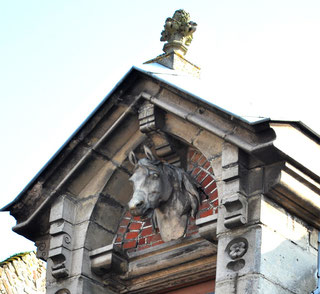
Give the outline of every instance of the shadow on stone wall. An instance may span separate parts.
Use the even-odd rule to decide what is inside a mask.
[[[280,233],[265,227],[262,231],[262,238],[261,242],[262,246],[261,255],[261,272],[266,279],[263,286],[265,288],[263,293],[273,293],[270,287],[270,292],[268,292],[269,287],[276,285],[278,289],[277,293],[281,294],[288,293],[304,294],[309,293],[316,289],[317,254],[316,245],[312,241],[312,233],[308,231],[301,234],[299,239],[287,238]],[[295,230],[299,230],[299,228],[295,228]]]

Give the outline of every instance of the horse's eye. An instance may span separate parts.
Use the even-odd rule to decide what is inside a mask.
[[[158,179],[159,178],[159,174],[155,173],[153,173],[152,176],[153,179]]]

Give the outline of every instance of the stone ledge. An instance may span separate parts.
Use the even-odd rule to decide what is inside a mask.
[[[320,185],[298,170],[288,163],[287,162],[281,171],[279,171],[279,175],[268,192],[267,190],[265,194],[309,224],[314,226],[315,228],[320,229],[320,221],[319,217],[320,213]]]
[[[92,251],[90,255],[92,270],[101,277],[103,283],[115,289],[121,293],[151,293],[152,291],[169,288],[180,284],[182,279],[186,279],[191,282],[206,278],[213,278],[215,274],[217,249],[215,245],[197,236],[192,236],[179,240],[171,241],[157,246],[134,252],[128,253],[126,257],[123,254],[120,259],[121,252],[112,245],[107,246]]]

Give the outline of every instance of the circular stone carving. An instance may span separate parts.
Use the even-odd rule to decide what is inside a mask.
[[[226,249],[227,252],[231,259],[235,259],[233,260],[240,258],[246,254],[248,247],[248,243],[246,239],[244,238],[236,238],[229,243]]]
[[[227,264],[227,268],[234,271],[238,271],[242,269],[245,265],[245,260],[243,259],[238,259],[240,260],[231,261]]]

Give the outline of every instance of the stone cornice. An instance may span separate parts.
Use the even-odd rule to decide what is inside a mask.
[[[272,142],[274,138],[274,134],[271,128],[257,134],[239,125],[234,121],[219,117],[217,114],[207,110],[203,113],[199,111],[199,107],[195,98],[194,103],[192,108],[181,107],[181,103],[184,98],[178,97],[182,101],[171,102],[162,97],[157,97],[145,92],[141,92],[140,94],[130,99],[131,103],[124,109],[121,114],[113,123],[110,127],[98,140],[93,146],[88,147],[84,147],[81,156],[76,163],[69,170],[62,179],[51,189],[44,191],[38,197],[39,199],[33,199],[32,203],[37,203],[40,199],[44,199],[41,203],[34,205],[29,216],[24,221],[19,221],[13,230],[19,233],[36,219],[38,215],[44,211],[56,196],[63,192],[64,188],[68,181],[83,165],[89,158],[119,125],[123,121],[130,115],[136,111],[136,105],[146,100],[169,113],[171,113],[197,126],[201,127],[246,151],[256,153],[263,152],[267,148],[272,147]],[[2,210],[10,210],[15,217],[15,211],[22,211],[19,207],[28,201],[25,200],[28,194],[24,194]],[[70,142],[69,147],[62,150],[58,156],[65,158],[63,154],[66,150],[70,155],[70,148],[73,144]],[[82,142],[78,142],[73,148],[75,148]],[[82,137],[78,133],[75,139],[77,141],[77,137]],[[49,176],[47,181],[51,181]]]
[[[191,282],[210,278],[214,277],[216,264],[216,245],[197,236],[181,239],[180,240],[172,241],[140,251],[128,253],[126,258],[117,252],[116,248],[111,245],[92,251],[90,255],[92,268],[98,276],[100,276],[104,283],[108,285],[120,293],[150,293],[172,287],[180,283],[182,279]]]
[[[274,168],[275,176],[272,183],[268,182],[271,186],[266,192],[266,194],[287,209],[305,221],[309,224],[314,226],[318,229],[320,229],[320,221],[319,217],[320,213],[320,184],[313,180],[307,175],[290,164],[286,163],[279,167],[277,172]]]
[[[222,110],[206,103],[198,98],[180,90],[169,84],[161,81],[138,69],[133,68],[115,89],[101,104],[88,120],[73,136],[44,170],[39,174],[22,194],[2,210],[10,211],[17,220],[17,224],[13,230],[32,239],[37,232],[32,232],[33,225],[48,208],[54,199],[64,192],[70,180],[94,157],[105,157],[105,154],[101,153],[99,148],[108,141],[110,135],[116,131],[122,122],[126,121],[129,117],[138,119],[137,111],[144,101],[148,101],[163,111],[196,127],[207,131],[247,153],[252,155],[262,163],[267,164],[283,160],[283,155],[274,147],[275,133],[266,122],[252,126],[234,117]],[[109,117],[109,112],[115,115],[108,128],[103,132],[98,132],[93,141],[86,141],[87,136],[100,122],[102,118]],[[278,182],[273,190],[278,193],[285,191],[285,185]],[[29,192],[40,182],[43,187],[39,194]],[[121,162],[111,162],[115,169],[121,168]],[[161,131],[170,134],[171,129],[164,125]],[[72,164],[66,163],[66,159],[72,155]],[[141,134],[137,142],[146,139],[145,135]],[[29,215],[18,216],[23,211]],[[63,166],[63,174],[58,170]],[[316,209],[311,206],[312,210]]]

